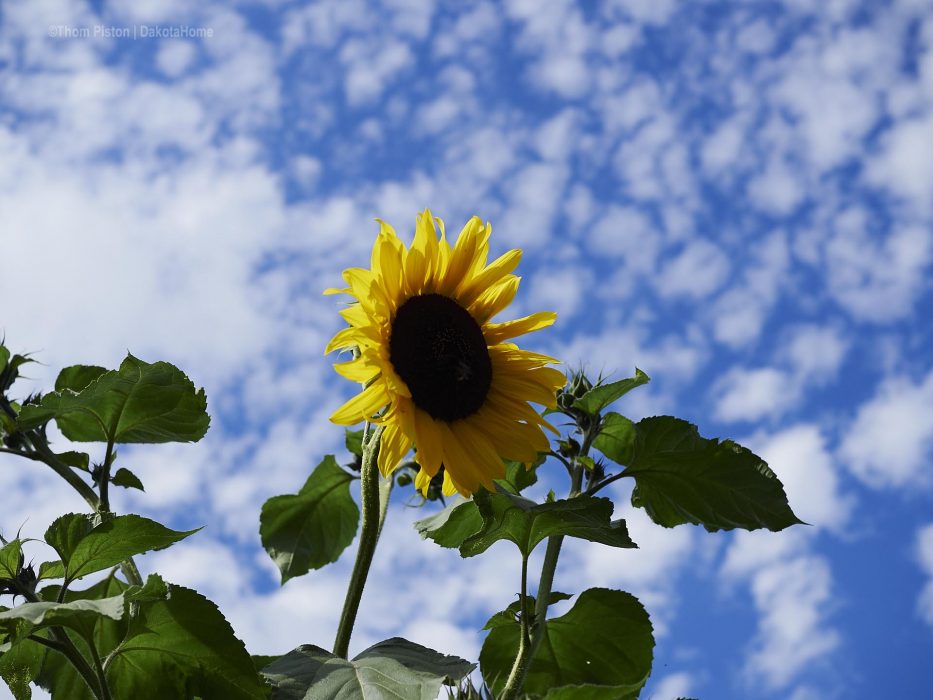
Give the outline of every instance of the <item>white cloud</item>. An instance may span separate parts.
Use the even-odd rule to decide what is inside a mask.
[[[772,367],[763,367],[754,369],[743,369],[737,368],[730,370],[715,384],[714,393],[719,395],[716,405],[715,412],[717,419],[728,422],[738,421],[755,422],[765,417],[781,415],[800,400],[800,389],[792,383],[788,373]]]
[[[742,271],[741,283],[731,285],[715,302],[712,308],[713,334],[716,340],[731,347],[744,347],[755,341],[760,335],[768,313],[776,302],[782,288],[786,283],[787,272],[791,262],[785,235],[780,230],[771,234],[753,246],[750,256],[751,260]]]
[[[561,323],[568,322],[579,310],[587,292],[586,288],[588,276],[583,268],[572,265],[557,269],[548,270],[540,267],[532,281],[525,300],[528,307],[555,310]]]
[[[588,247],[596,253],[623,259],[626,268],[643,273],[649,273],[654,270],[660,249],[660,241],[659,234],[646,215],[639,209],[632,207],[611,206],[592,226],[584,235]]]
[[[883,381],[872,398],[859,407],[855,418],[845,433],[839,450],[840,458],[854,475],[869,485],[878,488],[923,486],[929,483],[929,476],[926,469],[933,444],[933,370],[922,380],[915,382],[904,376],[891,377]]]
[[[719,247],[704,238],[696,238],[688,243],[680,253],[665,265],[656,283],[659,294],[663,297],[685,296],[694,299],[705,298],[722,286],[728,276],[730,269],[729,260]]]
[[[166,76],[173,78],[178,78],[191,66],[196,56],[196,48],[191,42],[178,40],[164,43],[159,50],[156,61],[159,67]]]
[[[518,172],[510,181],[508,193],[509,203],[497,227],[504,241],[510,246],[533,248],[542,247],[552,237],[552,227],[565,186],[568,174],[565,167],[548,163],[531,163]]]
[[[921,568],[928,579],[918,599],[917,606],[919,615],[933,628],[933,522],[918,530],[916,542],[916,555]]]
[[[677,672],[665,676],[656,683],[651,683],[648,689],[644,692],[645,697],[655,700],[674,700],[680,698],[689,696],[694,685],[694,679],[689,673],[683,672]]]
[[[862,216],[840,216],[836,222],[836,229],[826,248],[826,259],[829,289],[839,303],[858,319],[882,323],[905,317],[912,312],[916,299],[928,286],[926,272],[933,257],[933,234],[922,226],[898,227],[886,235],[879,231],[870,231]]]
[[[823,557],[806,556],[773,564],[756,573],[752,581],[752,592],[760,617],[759,635],[748,660],[748,670],[756,676],[763,678],[771,688],[784,688],[808,666],[832,652],[840,645],[841,637],[836,630],[826,626],[826,609],[833,601],[833,589],[831,573],[827,562]]]
[[[772,159],[763,173],[752,179],[749,185],[749,194],[754,202],[768,213],[784,216],[790,215],[802,202],[805,196],[805,189],[798,172],[785,163],[778,159]]]
[[[781,354],[785,356],[796,375],[802,379],[822,383],[826,383],[834,379],[849,350],[850,342],[837,327],[811,324],[805,324],[792,329],[791,336],[786,345],[781,346]]]
[[[346,66],[347,73],[344,85],[346,97],[351,106],[356,106],[373,102],[382,95],[388,84],[395,76],[412,64],[414,57],[408,43],[397,40],[373,44],[360,41],[353,41],[344,45],[340,52],[341,59]]]

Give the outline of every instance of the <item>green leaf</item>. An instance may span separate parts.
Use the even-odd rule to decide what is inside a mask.
[[[86,388],[90,383],[94,381],[107,372],[106,368],[95,366],[76,365],[62,369],[57,378],[55,384],[55,392],[61,392],[67,389],[75,392],[79,392]]]
[[[519,612],[521,608],[521,602],[520,599],[510,604],[504,611],[500,611],[490,617],[483,629],[486,630],[503,625],[514,625],[519,619]],[[548,602],[549,606],[561,601],[571,599],[573,596],[569,594],[555,591],[549,595]],[[528,595],[526,598],[526,612],[529,616],[529,618],[533,617],[536,604],[536,597]]]
[[[45,539],[60,555],[65,567],[66,578],[71,581],[91,573],[115,566],[133,556],[149,551],[163,549],[199,531],[174,531],[156,522],[137,515],[118,516],[94,526],[90,516],[70,514],[57,519],[46,532]]]
[[[134,473],[127,469],[120,467],[111,478],[111,482],[116,485],[126,488],[134,488],[144,492],[145,490],[141,481]]]
[[[345,434],[345,445],[347,450],[351,453],[362,458],[363,450],[363,435],[364,431],[362,429],[354,430],[346,429]]]
[[[5,370],[9,360],[10,356],[10,352],[4,345],[0,344],[0,374]]]
[[[589,415],[595,415],[636,387],[649,383],[650,379],[642,370],[636,368],[635,376],[606,384],[600,384],[590,389],[579,398],[574,401],[573,407]]]
[[[67,562],[78,543],[94,529],[94,516],[90,514],[76,513],[71,513],[58,517],[48,528],[44,536],[45,541],[56,550],[63,562]]]
[[[34,681],[40,670],[45,651],[36,644],[19,644],[0,656],[0,676],[8,686],[15,700],[31,700],[32,695],[30,683]]]
[[[359,508],[350,494],[349,487],[354,478],[339,466],[332,455],[328,455],[316,467],[298,494],[277,496],[270,499],[263,505],[260,517],[260,535],[263,546],[280,570],[283,584],[291,578],[305,574],[311,569],[318,569],[337,560],[343,551],[354,539],[359,520]]]
[[[609,412],[602,419],[599,433],[593,443],[594,447],[615,462],[621,465],[629,465],[632,458],[636,436],[635,424],[627,418],[615,412]]]
[[[165,362],[149,364],[129,355],[119,369],[104,372],[78,392],[68,387],[44,396],[40,404],[24,406],[18,420],[22,429],[35,428],[54,418],[65,437],[76,442],[99,441],[121,443],[195,442],[203,437],[209,425],[204,390],[195,391],[194,385],[179,369]],[[89,376],[88,367],[63,380],[79,383]]]
[[[150,551],[164,549],[198,531],[200,528],[187,531],[175,531],[147,518],[132,514],[121,516],[102,522],[77,543],[69,559],[65,561],[67,577],[71,580],[117,565],[133,556]]]
[[[15,539],[0,548],[0,579],[15,579],[19,573],[22,556],[21,547],[22,543],[19,539]]]
[[[791,510],[781,482],[760,457],[730,440],[703,439],[695,426],[683,420],[663,416],[643,419],[636,426],[637,433],[631,461],[623,473],[634,478],[637,483],[632,495],[632,505],[644,508],[653,521],[666,527],[687,523],[702,524],[709,530],[740,528],[750,530],[761,528],[777,531],[801,522]]]
[[[38,575],[38,580],[41,581],[51,579],[62,579],[65,575],[65,568],[61,561],[52,561],[48,562],[41,562]]]
[[[520,462],[509,461],[505,462],[506,468],[506,477],[497,481],[507,490],[516,495],[537,482],[537,468],[544,461],[543,457],[529,467]]]
[[[38,629],[42,629],[52,626],[68,627],[83,632],[88,628],[87,621],[103,616],[120,621],[124,616],[127,601],[122,593],[116,596],[99,599],[78,600],[62,603],[46,601],[25,603],[0,613],[0,632],[9,635],[9,641],[14,645]]]
[[[559,535],[575,537],[616,547],[631,548],[637,547],[629,537],[624,520],[609,521],[615,506],[606,498],[583,496],[539,504],[519,496],[503,493],[489,493],[481,490],[474,497],[483,519],[482,529],[464,541],[460,548],[461,556],[468,557],[482,553],[498,540],[506,539],[513,542],[526,557],[539,543],[550,536]]]
[[[571,609],[565,615],[548,620],[545,624],[543,640],[530,664],[524,688],[529,695],[564,700],[590,698],[635,698],[650,674],[654,642],[651,622],[645,609],[635,597],[622,591],[594,588],[583,592]],[[493,627],[486,639],[480,655],[480,665],[484,678],[496,694],[500,693],[508,676],[519,641],[520,627],[515,623]],[[586,696],[563,686],[585,686],[594,693]]]
[[[263,674],[276,687],[272,700],[350,700],[356,698],[379,700],[435,700],[443,682],[456,682],[472,671],[476,665],[457,657],[448,656],[400,638],[393,638],[375,644],[350,661],[337,657],[325,650],[312,645],[304,645],[290,652],[264,669]]]
[[[68,466],[79,469],[86,472],[90,471],[89,466],[90,462],[89,455],[86,453],[75,451],[67,451],[57,455],[58,459]]]
[[[250,700],[266,697],[266,689],[242,643],[214,604],[193,590],[171,584],[168,599],[141,607],[139,615],[130,622],[126,638],[113,653],[107,676],[114,698],[132,698],[136,700],[160,700],[168,698],[215,698],[227,700]]]
[[[90,622],[79,634],[68,632],[78,649],[87,656],[85,637],[92,639],[101,657],[112,656],[107,668],[107,679],[114,698],[131,698],[135,700],[190,700],[198,697],[207,699],[252,700],[267,697],[267,691],[244,647],[214,604],[190,589],[164,583],[158,576],[151,576],[144,587],[128,586],[112,574],[86,591],[68,591],[65,601],[123,594],[126,601],[139,603],[138,614],[131,619],[113,620],[104,616]],[[63,656],[48,653],[38,679],[41,686],[68,700],[93,700],[85,684]],[[56,595],[58,587],[47,587],[42,594]],[[35,644],[28,640],[19,646]]]
[[[475,502],[458,496],[457,498],[436,514],[415,522],[414,527],[423,538],[432,540],[442,547],[449,548],[459,548],[467,538],[477,533],[481,529],[483,521]]]

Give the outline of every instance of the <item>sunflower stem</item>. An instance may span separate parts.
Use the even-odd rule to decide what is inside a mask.
[[[500,700],[513,700],[519,696],[532,656],[529,652],[531,648],[531,641],[527,610],[527,579],[528,559],[527,555],[523,555],[522,562],[520,600],[520,636],[517,654],[505,686],[500,696]]]
[[[381,504],[380,474],[378,467],[378,454],[383,426],[380,425],[370,432],[364,442],[360,479],[361,485],[361,516],[362,520],[359,545],[342,612],[334,645],[334,654],[342,658],[347,658],[350,639],[357,615],[363,591],[378,540],[382,522],[385,516],[384,508],[388,504],[388,490],[385,490],[385,506]]]

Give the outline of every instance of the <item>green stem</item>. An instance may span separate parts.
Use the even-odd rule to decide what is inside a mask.
[[[50,467],[70,485],[76,490],[96,512],[100,506],[100,500],[94,490],[77,475],[69,466],[65,464],[53,453],[44,439],[40,438],[31,440],[36,457],[31,458],[40,460]]]
[[[48,639],[35,635],[30,635],[28,639],[39,644],[62,654],[68,659],[86,683],[97,700],[110,700],[109,689],[102,690],[100,680],[91,667],[70,640],[62,635],[55,635],[56,627],[51,629],[56,639]]]
[[[100,700],[110,700],[109,689],[103,676],[97,676],[84,657],[74,644],[63,628],[56,626],[48,628],[53,639],[49,639],[35,635],[30,635],[29,639],[63,654],[72,664],[86,682],[96,698]],[[37,603],[42,602],[35,592],[23,586],[17,586],[17,592],[25,598],[29,603]],[[97,659],[97,653],[92,641],[87,641],[93,656]]]
[[[360,476],[361,486],[361,508],[362,520],[359,545],[342,612],[334,645],[334,655],[347,659],[350,639],[368,574],[378,540],[381,521],[385,515],[381,513],[378,462],[379,446],[383,429],[381,425],[375,428],[364,443],[362,464]]]
[[[34,460],[41,461],[50,467],[77,491],[94,511],[98,512],[105,509],[102,501],[91,487],[87,484],[67,465],[62,462],[54,453],[48,445],[47,441],[40,436],[33,436],[30,441],[33,447],[33,453],[28,455],[20,454]],[[136,585],[143,585],[143,581],[138,569],[132,557],[123,562],[120,566],[129,583]],[[105,458],[105,464],[112,462],[112,442],[108,447],[108,452]],[[109,482],[109,466],[108,468],[107,478]]]
[[[510,673],[499,700],[514,700],[519,695],[533,655],[531,651],[531,640],[529,630],[527,603],[527,579],[528,557],[523,555],[522,562],[520,600],[520,635],[518,651]]]
[[[88,644],[96,673],[99,680],[103,700],[112,700],[104,669],[98,651],[92,641]]]
[[[547,614],[554,578],[564,536],[553,536],[548,538],[548,542],[537,591],[532,631],[530,641],[526,641],[526,629],[524,625],[520,639],[518,655],[512,669],[502,698],[516,698],[522,690],[526,676],[532,660],[541,644],[545,633]],[[571,485],[568,497],[572,498],[580,495],[582,484],[584,468],[578,461],[574,459],[571,470]],[[582,455],[587,454],[592,443],[592,436],[585,434],[581,450]],[[527,561],[523,561],[523,588],[522,621],[524,623],[524,596]]]
[[[101,467],[99,479],[100,500],[99,509],[104,512],[110,512],[109,493],[110,471],[113,459],[114,440],[108,440],[104,461]]]

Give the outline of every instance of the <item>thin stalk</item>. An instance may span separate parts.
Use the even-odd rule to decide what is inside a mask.
[[[114,440],[109,439],[107,445],[104,461],[101,467],[99,481],[100,499],[99,510],[106,512],[110,512],[109,493],[110,471],[113,459]]]
[[[527,610],[527,579],[528,557],[523,554],[522,560],[520,601],[520,635],[518,651],[507,681],[500,696],[500,700],[513,700],[518,697],[533,655],[531,651],[531,642]]]
[[[77,491],[86,501],[95,512],[109,509],[93,489],[87,484],[54,454],[44,439],[33,438],[31,442],[33,446],[33,452],[29,454],[18,453],[31,459],[42,462],[49,466]],[[129,583],[135,585],[143,585],[143,580],[133,558],[130,557],[120,565],[121,570]],[[113,457],[113,444],[110,442],[105,460],[107,481],[101,483],[109,483],[109,470],[112,465]],[[107,493],[102,485],[102,492]]]
[[[100,509],[100,499],[93,489],[86,483],[67,465],[62,462],[51,450],[45,439],[31,439],[36,457],[32,456],[29,458],[41,461],[50,467],[80,494],[95,512]]]
[[[96,698],[100,700],[110,700],[109,689],[103,676],[98,676],[90,666],[64,630],[58,626],[48,628],[53,639],[48,639],[35,635],[30,635],[29,639],[63,654],[71,663],[86,682]],[[17,586],[17,592],[25,598],[30,603],[42,602],[35,592],[23,586]],[[93,656],[98,657],[92,641],[88,641]]]
[[[57,639],[48,639],[35,635],[30,635],[28,639],[64,655],[71,663],[86,683],[97,700],[110,700],[109,688],[102,690],[101,681],[88,663],[69,639],[62,640],[60,635],[56,635]],[[51,628],[54,632],[55,628]]]
[[[534,619],[530,640],[526,643],[524,628],[519,645],[519,652],[506,686],[507,693],[502,698],[517,698],[522,689],[529,667],[543,639],[546,625],[546,617],[555,574],[563,539],[562,535],[549,537],[536,596]],[[572,465],[569,498],[578,497],[581,493],[584,467],[575,459]],[[584,436],[580,455],[587,455],[593,439],[588,431]],[[527,562],[523,562],[523,596],[524,596]],[[523,601],[523,621],[525,617]]]
[[[361,487],[361,522],[360,541],[343,608],[334,645],[334,655],[347,659],[350,638],[357,615],[361,599],[379,536],[380,522],[385,516],[381,514],[378,461],[379,447],[383,426],[375,427],[364,443],[363,456],[360,475]]]

